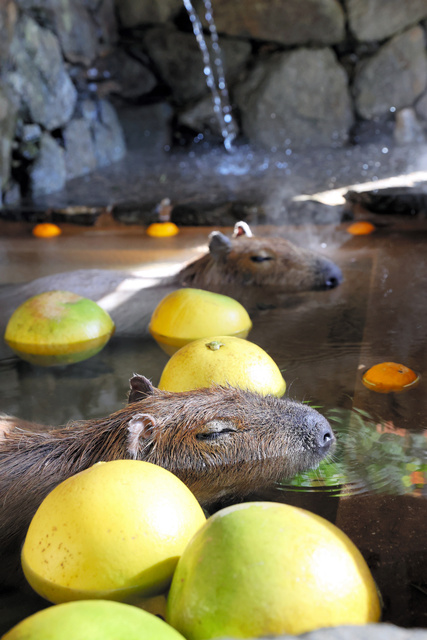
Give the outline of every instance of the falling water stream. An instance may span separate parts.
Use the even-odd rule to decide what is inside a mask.
[[[237,135],[238,129],[232,113],[222,60],[222,54],[219,42],[218,34],[213,15],[211,0],[203,0],[205,11],[205,17],[209,30],[209,36],[205,36],[202,23],[193,5],[191,0],[182,0],[188,13],[196,39],[202,53],[206,83],[212,94],[214,112],[218,120],[225,149],[231,152],[233,148],[233,142]],[[208,45],[210,39],[212,54]]]

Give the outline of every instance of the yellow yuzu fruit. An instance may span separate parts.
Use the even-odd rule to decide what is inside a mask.
[[[164,367],[159,384],[160,389],[170,391],[185,391],[198,388],[209,387],[215,384],[232,386],[250,390],[265,395],[271,394],[282,397],[286,389],[286,384],[278,367],[272,358],[260,347],[249,341],[240,338],[229,336],[213,336],[191,342],[183,347],[173,355]]]
[[[198,289],[182,288],[165,296],[157,306],[152,315],[149,328],[151,334],[165,352],[171,355],[184,345],[197,339],[212,335],[231,335],[245,339],[253,325],[245,308],[238,302],[232,298],[224,295]]]
[[[373,578],[361,553],[344,533],[325,519],[308,511],[284,504],[259,502],[235,505],[215,513],[190,541],[178,563],[168,596],[167,621],[189,640],[204,640],[220,637],[250,638],[272,634],[301,634],[321,627],[364,624],[378,621],[380,617],[380,602]]]
[[[60,483],[44,500],[31,521],[22,550],[22,566],[28,582],[40,595],[55,603],[78,599],[101,598],[128,601],[134,597],[145,598],[162,592],[168,587],[178,559],[190,538],[206,520],[204,513],[192,492],[172,473],[154,464],[132,459],[98,463]]]
[[[393,362],[382,362],[373,366],[364,373],[362,377],[362,382],[367,388],[380,393],[401,392],[417,385],[419,381],[419,376],[412,370],[404,365]]]
[[[46,366],[60,365],[78,362],[93,356],[103,348],[114,332],[115,326],[110,316],[96,302],[69,291],[48,291],[29,298],[16,309],[8,321],[4,338],[9,347],[23,359],[37,365]]]
[[[15,626],[3,636],[1,640],[62,640],[67,639],[77,640],[184,640],[182,635],[158,617],[131,605],[116,602],[101,600],[92,600],[60,604],[44,609],[26,618]]]

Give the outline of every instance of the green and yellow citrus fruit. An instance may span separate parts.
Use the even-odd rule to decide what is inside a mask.
[[[259,502],[235,505],[215,513],[192,539],[179,560],[168,596],[167,621],[189,640],[205,640],[222,637],[250,638],[278,634],[300,634],[322,627],[345,625],[356,625],[378,622],[380,617],[380,603],[375,584],[366,562],[357,548],[343,532],[321,517],[305,510],[284,504]]]
[[[154,464],[135,460],[119,460],[98,463],[62,482],[45,498],[33,518],[27,533],[22,552],[22,566],[28,582],[41,596],[55,603],[81,599],[97,598],[130,601],[134,598],[145,598],[161,593],[168,587],[178,559],[189,540],[205,521],[205,514],[191,491],[172,473]]]
[[[244,339],[231,336],[215,336],[196,340],[186,345],[174,354],[167,363],[162,373],[159,385],[160,389],[171,391],[185,391],[198,388],[209,387],[213,384],[229,385],[250,390],[265,395],[271,394],[282,397],[286,389],[286,384],[278,367],[271,357],[261,347]]]
[[[4,338],[9,347],[23,359],[37,365],[48,366],[70,364],[92,357],[104,347],[114,332],[115,326],[109,314],[93,301],[68,291],[49,291],[32,297],[19,306],[12,315],[7,325]]]
[[[92,600],[90,601],[71,602],[49,607],[26,618],[15,626],[3,636],[1,640],[62,640],[66,638],[73,640],[184,640],[183,636],[158,617],[131,605],[103,600]]]
[[[168,294],[158,305],[152,315],[149,328],[151,334],[166,353],[171,355],[184,345],[197,339],[212,335],[230,335],[242,338],[246,338],[252,326],[250,318],[244,307],[234,299],[224,295],[198,289],[184,288]]]

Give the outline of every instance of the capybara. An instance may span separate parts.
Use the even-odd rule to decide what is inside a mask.
[[[130,382],[131,387],[128,406],[105,418],[70,423],[67,427],[37,432],[20,428],[18,419],[9,419],[0,440],[0,549],[17,564],[18,550],[31,519],[42,500],[59,482],[99,461],[132,458],[156,463],[176,474],[193,492],[202,505],[207,508],[224,500],[241,499],[280,480],[317,465],[331,449],[335,439],[332,429],[323,416],[305,404],[272,396],[265,396],[230,387],[215,387],[186,392],[173,393],[157,390],[144,376],[134,375]]]
[[[233,293],[237,299],[242,288],[251,288],[254,297],[262,291],[264,296],[266,290],[272,294],[287,293],[334,288],[342,282],[342,273],[338,266],[328,259],[309,250],[299,247],[282,237],[255,237],[246,223],[240,222],[235,225],[233,237],[229,238],[216,230],[209,235],[209,252],[182,269],[175,278],[181,286],[200,288],[227,294]]]
[[[80,270],[46,276],[24,284],[3,286],[0,290],[0,331],[4,334],[7,323],[14,310],[27,299],[44,291],[57,290],[70,291],[94,300],[109,312],[116,326],[116,336],[137,337],[148,336],[148,326],[151,315],[160,300],[169,292],[181,287],[194,287],[221,293],[235,298],[250,310],[258,307],[279,306],[281,295],[310,290],[335,287],[343,280],[339,267],[329,260],[310,251],[298,247],[281,237],[254,237],[246,223],[236,223],[234,235],[230,238],[219,232],[213,232],[210,236],[208,253],[186,266],[177,274],[171,277],[157,280],[154,285],[151,278],[139,277],[116,271],[96,269]],[[0,357],[11,354],[10,348],[0,343]]]

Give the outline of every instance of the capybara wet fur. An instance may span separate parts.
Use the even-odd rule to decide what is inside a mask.
[[[0,579],[8,580],[19,566],[19,550],[32,517],[45,496],[60,482],[97,462],[119,459],[138,459],[157,464],[176,474],[193,492],[205,509],[224,500],[241,499],[262,488],[307,469],[316,467],[331,450],[335,440],[331,427],[322,415],[305,404],[228,387],[216,387],[176,393],[157,390],[144,376],[134,375],[130,382],[129,403],[122,409],[105,418],[74,422],[62,428],[35,431],[21,428],[19,418],[4,419],[0,445],[0,540],[2,553],[9,561],[2,562],[3,571]]]
[[[196,287],[239,297],[242,287],[249,287],[256,301],[256,293],[267,292],[273,296],[282,293],[291,293],[334,288],[342,282],[342,274],[340,268],[330,260],[308,249],[297,246],[283,237],[255,237],[246,223],[240,222],[235,225],[232,239],[217,231],[211,233],[209,239],[209,252],[185,267],[177,274],[176,280],[181,286]]]

